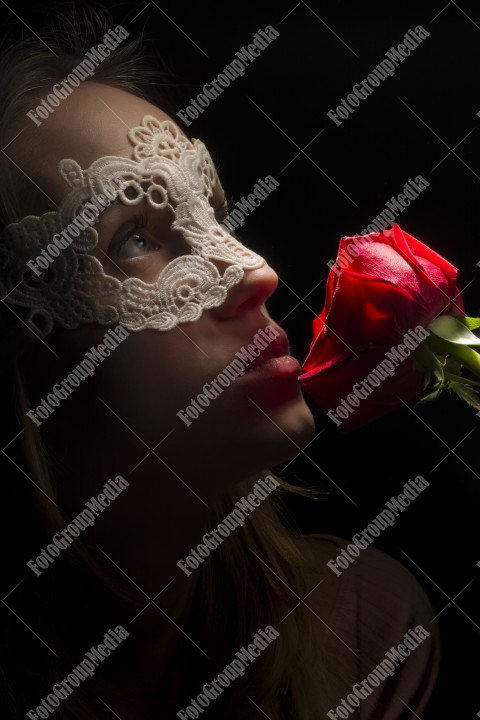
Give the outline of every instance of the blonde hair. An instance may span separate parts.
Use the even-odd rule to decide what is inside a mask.
[[[313,571],[299,551],[294,532],[282,520],[281,500],[272,497],[262,502],[262,506],[203,563],[192,586],[182,625],[212,660],[200,678],[189,644],[181,640],[174,658],[182,677],[178,707],[188,704],[195,691],[229,664],[238,649],[250,643],[258,629],[271,625],[281,633],[275,642],[248,668],[244,677],[234,682],[209,709],[210,717],[238,717],[307,720],[315,717],[322,682],[311,674],[320,652],[310,612],[297,600],[306,594],[306,572]],[[35,580],[35,596],[26,598],[32,622],[39,623],[41,639],[54,653],[36,648],[42,672],[34,679],[32,669],[20,667],[26,649],[17,657],[21,625],[10,626],[8,644],[14,660],[10,668],[0,666],[0,682],[5,683],[5,710],[1,717],[13,718],[35,706],[56,682],[64,678],[79,661],[97,627],[94,618],[87,623],[74,615],[94,596],[98,628],[102,629],[103,611],[112,625],[111,598],[123,598],[119,620],[126,609],[138,606],[139,598],[79,539],[63,553],[43,579]],[[3,146],[18,132],[19,121],[49,87],[67,75],[107,27],[107,15],[100,13],[87,19],[74,13],[59,21],[56,31],[41,35],[57,57],[34,37],[14,44],[0,60],[0,92],[2,112],[0,131]],[[26,380],[19,363],[13,369],[16,407],[24,451],[22,472],[29,476],[13,478],[30,489],[30,505],[24,508],[32,529],[32,546],[64,528],[67,521],[54,503],[56,492],[54,479],[59,474],[45,448],[38,427],[24,419],[30,407]],[[138,41],[121,46],[97,68],[95,80],[155,101],[146,89],[156,75],[141,64]],[[61,704],[64,719],[111,718],[111,713],[97,698],[103,691],[121,703],[130,701],[102,669]],[[38,203],[20,172],[4,156],[1,160],[0,213],[5,224],[22,218],[25,200]],[[239,484],[218,502],[211,513],[210,523],[213,528],[232,510],[238,498],[250,492],[253,482]],[[289,484],[278,478],[282,491],[308,494],[307,490]],[[24,691],[26,674],[32,681],[32,691]],[[68,51],[61,39],[68,36]],[[248,697],[252,694],[261,711]],[[7,665],[7,652],[0,663]]]

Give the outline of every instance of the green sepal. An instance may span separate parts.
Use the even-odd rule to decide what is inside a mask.
[[[441,383],[443,384],[444,380],[444,369],[442,364],[437,356],[430,347],[428,340],[421,343],[414,354],[413,366],[414,370],[423,373],[425,377],[424,389],[431,383],[434,377]]]
[[[470,327],[453,315],[443,315],[434,319],[427,327],[428,331],[447,341],[457,344],[468,345],[480,345],[480,338],[472,333]],[[476,318],[470,320],[477,320]]]
[[[414,355],[413,364],[414,369],[424,374],[424,391],[430,386],[430,392],[422,397],[416,404],[422,404],[435,399],[446,389],[453,393],[478,410],[480,410],[480,395],[475,388],[480,388],[480,382],[462,376],[462,371],[464,367],[476,376],[480,377],[480,353],[476,352],[470,345],[480,345],[480,338],[471,331],[480,329],[480,318],[472,318],[460,315],[445,315],[437,318],[430,323],[427,328],[429,333],[428,337],[417,349]]]
[[[445,372],[445,381],[453,381],[467,386],[471,386],[480,387],[480,382],[472,380],[468,378],[463,377],[463,376],[447,372]]]
[[[480,377],[480,354],[468,346],[446,340],[431,332],[426,341],[434,354],[444,356],[451,356],[473,373]]]
[[[480,318],[475,318],[462,315],[454,315],[454,314],[450,316],[453,317],[461,323],[470,330],[474,330],[480,328]]]
[[[449,391],[454,393],[458,395],[463,400],[476,409],[480,411],[480,395],[476,391],[462,383],[456,382],[449,382],[447,385]]]
[[[430,393],[424,396],[414,404],[416,405],[423,404],[431,401],[436,399],[441,393],[445,387],[445,383],[437,382]]]

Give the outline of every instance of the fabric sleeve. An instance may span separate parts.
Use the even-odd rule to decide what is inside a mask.
[[[339,575],[326,564],[330,560],[334,560],[348,544],[347,540],[327,535],[310,535],[310,551],[317,567],[321,567],[324,579],[306,600],[323,626],[322,657],[322,673],[326,690],[320,717],[362,720],[410,720],[421,715],[428,701],[438,673],[439,661],[439,634],[434,612],[421,586],[403,565],[383,552],[370,547],[363,550]]]

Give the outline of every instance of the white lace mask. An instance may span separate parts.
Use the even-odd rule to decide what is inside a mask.
[[[149,328],[166,331],[181,323],[196,321],[205,309],[217,307],[223,303],[228,290],[242,279],[245,268],[253,269],[262,266],[264,260],[237,241],[217,221],[209,200],[219,180],[211,157],[201,141],[187,139],[172,121],[158,121],[154,116],[144,116],[141,126],[129,130],[128,137],[134,146],[133,159],[111,156],[99,158],[85,171],[73,160],[63,160],[58,164],[61,175],[72,189],[56,209],[41,216],[29,216],[6,227],[0,244],[1,290],[4,302],[29,308],[26,322],[34,327],[36,334],[46,336],[56,323],[65,328],[75,328],[84,323],[112,324],[117,322],[133,331]],[[191,248],[191,253],[176,258],[166,265],[155,282],[148,284],[133,276],[123,280],[105,274],[101,262],[87,252],[97,245],[98,235],[95,229],[83,221],[83,227],[71,243],[66,245],[39,276],[27,263],[36,261],[47,246],[52,255],[52,238],[67,228],[78,228],[78,216],[93,199],[104,196],[116,197],[127,206],[145,201],[158,210],[169,208],[175,217],[170,230],[178,230]],[[222,276],[212,260],[229,263]]]

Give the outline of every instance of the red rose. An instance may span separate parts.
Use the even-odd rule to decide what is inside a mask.
[[[301,385],[334,422],[346,430],[352,430],[402,406],[402,401],[408,404],[420,399],[424,383],[423,374],[413,369],[413,358],[416,348],[427,334],[425,329],[437,315],[452,313],[463,314],[463,302],[456,285],[457,271],[450,263],[397,225],[393,225],[392,229],[357,237],[342,237],[338,254],[327,280],[325,307],[313,323],[314,338],[303,366],[304,373],[299,378]]]

